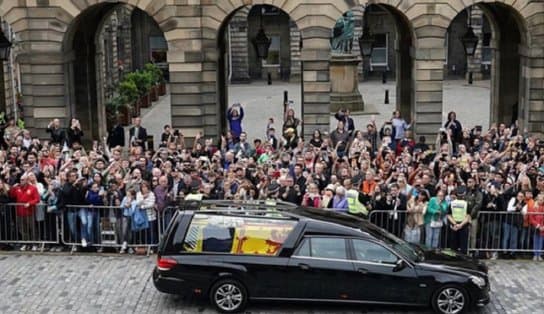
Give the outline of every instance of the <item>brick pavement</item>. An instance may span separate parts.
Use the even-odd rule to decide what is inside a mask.
[[[151,271],[154,265],[154,258],[131,256],[61,255],[45,254],[41,255],[10,253],[2,253],[0,257],[0,313],[216,313],[206,302],[193,299],[167,295],[156,291],[150,279]],[[544,313],[544,264],[527,261],[490,261],[492,289],[492,303],[478,313]],[[402,308],[325,305],[270,303],[261,303],[248,306],[248,313],[332,313],[430,313],[429,309],[406,309]]]

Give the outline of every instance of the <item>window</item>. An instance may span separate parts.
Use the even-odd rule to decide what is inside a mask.
[[[280,65],[280,36],[275,35],[271,35],[273,36],[270,36],[271,42],[269,49],[268,55],[267,59],[263,60],[263,65]]]
[[[482,47],[482,53],[481,60],[482,64],[491,64],[492,58],[492,50],[490,46],[491,40],[491,33],[485,33],[483,34]]]
[[[370,59],[371,66],[388,66],[388,34],[383,33],[381,34],[374,34],[374,39],[375,39],[371,56],[371,61]]]
[[[167,61],[167,48],[168,50],[166,39],[162,36],[150,36],[149,39],[151,58],[151,60],[155,63],[166,63]]]
[[[397,256],[387,249],[380,245],[373,242],[362,240],[353,240],[353,242],[356,260],[360,261],[378,263],[394,264],[398,260]]]
[[[200,214],[196,214],[193,218],[184,239],[182,251],[198,253],[203,252],[260,255],[278,255],[282,245],[296,224],[293,220],[250,217],[244,217]]]
[[[345,239],[341,238],[307,238],[302,244],[299,249],[296,255],[301,256],[316,257],[320,258],[341,259],[347,259]]]

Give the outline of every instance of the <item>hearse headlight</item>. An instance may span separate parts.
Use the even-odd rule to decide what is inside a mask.
[[[484,278],[476,276],[471,276],[470,278],[471,282],[475,284],[476,286],[480,288],[484,288],[486,284],[486,282]]]

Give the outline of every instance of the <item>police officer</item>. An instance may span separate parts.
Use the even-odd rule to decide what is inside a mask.
[[[459,186],[456,191],[454,200],[452,200],[448,209],[448,213],[447,218],[449,222],[450,228],[449,227],[450,232],[451,246],[450,244],[451,249],[465,253],[467,253],[468,240],[469,232],[468,232],[471,221],[471,217],[468,211],[468,204],[465,198],[466,192],[467,190],[465,186]]]
[[[346,196],[348,204],[348,213],[358,216],[366,218],[368,214],[368,210],[363,203],[365,198],[363,194],[358,192],[358,190],[353,188],[354,181],[353,183],[351,179],[345,179],[343,183],[344,186],[347,191]]]
[[[204,195],[200,192],[200,184],[198,181],[194,180],[191,183],[191,189],[190,194],[186,195],[185,200],[186,201],[202,201]]]

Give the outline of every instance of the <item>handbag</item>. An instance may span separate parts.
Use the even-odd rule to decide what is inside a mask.
[[[143,230],[149,228],[149,222],[146,211],[140,209],[136,209],[132,214],[132,219],[131,230],[135,232]]]

